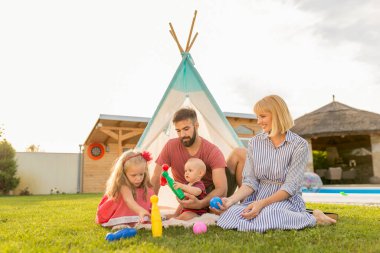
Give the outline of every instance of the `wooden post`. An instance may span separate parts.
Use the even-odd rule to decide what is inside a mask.
[[[195,21],[196,20],[197,10],[195,10],[194,15],[192,22],[191,28],[189,34],[186,46],[186,52],[190,52],[189,51],[191,47],[189,47],[191,38],[192,37],[192,33]]]
[[[118,153],[119,157],[121,155],[123,151],[121,150],[123,149],[122,144],[122,138],[121,140],[122,131],[123,130],[119,129],[118,134]]]
[[[194,43],[194,42],[198,35],[198,32],[197,32],[194,37],[187,51],[188,52],[189,52],[191,48]]]
[[[170,32],[172,35],[175,41],[176,42],[179,49],[181,53],[181,55],[184,51],[179,42],[173,27],[171,23],[169,23],[170,28],[171,28]]]

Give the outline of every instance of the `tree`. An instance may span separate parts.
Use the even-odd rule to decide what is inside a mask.
[[[39,152],[40,150],[40,145],[31,144],[31,145],[26,148],[26,152]]]
[[[4,133],[4,129],[1,125],[0,128],[0,139]]]
[[[0,191],[4,194],[8,194],[9,192],[17,187],[20,181],[20,178],[16,177],[17,167],[17,163],[15,159],[15,155],[16,153],[11,144],[4,139],[5,140],[0,141]]]

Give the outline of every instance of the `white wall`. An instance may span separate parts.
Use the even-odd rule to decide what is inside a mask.
[[[20,177],[20,185],[15,189],[14,194],[19,194],[21,190],[25,189],[27,187],[32,194],[50,194],[51,189],[56,188],[61,192],[70,193],[77,193],[79,158],[79,153],[56,153],[34,152],[16,152],[16,157],[18,166],[17,171],[17,176]]]

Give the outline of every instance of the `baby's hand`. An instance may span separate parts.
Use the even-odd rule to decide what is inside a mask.
[[[174,184],[174,189],[179,189],[177,188],[183,189],[183,185],[184,186],[182,183],[176,182]]]

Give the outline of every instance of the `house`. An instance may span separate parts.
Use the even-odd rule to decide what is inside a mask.
[[[135,147],[148,123],[150,118],[126,116],[110,115],[101,114],[83,145],[82,167],[81,180],[82,184],[81,191],[85,193],[103,192],[105,188],[106,182],[110,174],[111,167],[116,158],[124,151]],[[235,131],[242,142],[246,144],[249,138],[255,135],[261,129],[257,124],[257,117],[253,114],[233,113],[224,112],[224,115]]]
[[[380,114],[357,109],[333,100],[334,101],[295,120],[295,125],[292,130],[307,140],[312,150],[317,151],[326,152],[327,163],[329,167],[341,167],[344,180],[344,175],[351,176],[351,183],[375,183],[370,180],[377,180],[376,177],[380,177]],[[323,178],[325,172],[330,168],[327,167],[318,172]],[[311,165],[310,170],[314,170]]]

